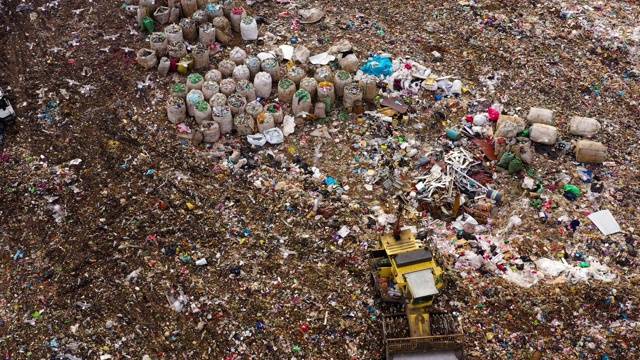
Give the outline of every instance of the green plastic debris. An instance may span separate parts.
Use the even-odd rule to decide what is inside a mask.
[[[523,167],[522,162],[520,159],[514,159],[509,163],[508,168],[508,173],[511,175],[521,172]]]
[[[346,111],[342,110],[339,114],[339,120],[342,121],[347,121],[349,117],[348,118],[348,113]]]
[[[193,262],[193,261],[190,255],[185,253],[180,255],[180,260],[184,263],[189,263]]]
[[[502,156],[500,160],[497,165],[498,166],[502,168],[506,169],[508,168],[511,161],[515,158],[515,154],[511,152],[505,152]]]
[[[331,105],[332,107],[331,99],[330,97],[326,97],[320,100],[325,104],[325,110],[327,113],[331,111]]]
[[[530,135],[530,129],[528,129],[530,128],[526,129],[516,135],[518,137],[527,137],[527,139]]]
[[[172,90],[175,93],[186,93],[186,85],[180,83],[173,86]]]
[[[308,91],[304,89],[300,89],[296,91],[295,96],[298,100],[298,102],[306,101],[310,101],[310,95]]]
[[[147,16],[142,19],[142,25],[141,29],[146,31],[151,34],[152,33],[154,32],[155,28],[154,20],[151,18]]]
[[[536,173],[534,169],[529,165],[528,164],[524,164],[524,167],[528,175],[532,177],[536,177]],[[539,181],[536,183],[540,183]]]
[[[569,185],[564,185],[564,192],[568,192],[576,196],[577,197],[581,195],[581,190],[577,186],[568,184]]]
[[[287,89],[291,87],[291,86],[295,86],[295,83],[291,80],[286,78],[279,81],[279,87],[283,89]]]
[[[542,205],[542,201],[539,199],[533,199],[530,201],[530,205],[534,208],[538,210],[541,210]]]
[[[343,70],[341,70],[337,72],[336,76],[341,80],[346,80],[350,78],[352,76],[349,73]]]
[[[209,104],[205,101],[199,101],[195,106],[197,110],[202,112],[207,110],[209,106]]]
[[[195,73],[188,75],[188,79],[191,84],[196,84],[204,80],[202,75]]]
[[[587,268],[591,265],[589,263],[585,262],[581,262],[580,267],[583,268]]]

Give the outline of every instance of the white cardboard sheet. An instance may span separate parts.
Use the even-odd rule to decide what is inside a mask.
[[[588,217],[598,228],[605,236],[612,234],[617,233],[622,231],[619,225],[609,210],[603,210],[598,212],[590,214]]]

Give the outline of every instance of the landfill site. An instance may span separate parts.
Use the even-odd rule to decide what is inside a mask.
[[[7,359],[131,359],[312,360],[640,359],[640,335],[637,209],[639,202],[640,3],[620,0],[447,0],[443,1],[271,0],[0,0],[0,277],[0,354]]]

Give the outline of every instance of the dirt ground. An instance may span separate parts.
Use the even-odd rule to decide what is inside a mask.
[[[372,205],[384,204],[393,198],[380,192],[367,198],[352,170],[357,152],[351,145],[359,125],[335,124],[334,140],[326,141],[301,130],[267,152],[250,147],[240,136],[226,136],[218,144],[195,147],[176,136],[175,126],[167,121],[164,103],[171,83],[182,81],[179,74],[159,79],[156,70],[144,71],[136,62],[135,51],[146,45],[146,35],[119,2],[70,0],[30,1],[0,0],[0,85],[7,93],[19,117],[0,142],[0,350],[9,359],[81,358],[228,359],[380,359],[384,355],[379,317],[384,306],[376,301],[366,265],[366,245],[387,229],[368,228],[360,221]],[[382,2],[322,1],[310,2],[328,13],[320,23],[302,25],[296,33],[277,15],[287,9],[282,2],[267,1],[250,6],[238,1],[250,13],[264,17],[283,44],[295,37],[314,53],[346,37],[361,60],[378,51],[408,56],[431,67],[434,72],[460,77],[475,97],[499,101],[505,108],[524,114],[534,105],[559,111],[559,123],[564,125],[573,114],[604,119],[600,140],[607,144],[613,166],[593,167],[605,179],[611,198],[602,198],[597,205],[611,208],[626,233],[637,223],[638,186],[638,42],[630,35],[640,16],[638,4],[624,1],[570,1],[564,6],[555,1],[476,1],[477,7],[463,1],[390,1]],[[467,359],[528,359],[537,354],[546,359],[639,359],[637,260],[626,252],[623,238],[602,237],[593,226],[572,237],[562,226],[536,223],[537,211],[522,210],[529,222],[515,230],[531,256],[558,256],[554,244],[580,242],[619,275],[619,282],[545,283],[523,289],[499,277],[481,274],[466,277],[450,267],[447,286],[435,307],[458,313],[465,328]],[[326,187],[305,177],[304,164],[316,167],[353,188],[346,199],[336,192],[323,194],[329,216],[308,216],[314,200]],[[495,229],[505,225],[521,197],[520,179],[503,176],[498,182],[509,200],[495,216]],[[567,156],[554,161],[542,156],[534,167],[544,178],[563,166],[576,167]],[[233,174],[224,164],[235,149],[251,160],[244,172]],[[453,118],[452,107],[441,108],[425,95],[424,118],[440,110]],[[363,228],[338,243],[335,233],[344,225]],[[424,137],[426,143],[441,137],[445,129],[436,124]],[[574,205],[574,213],[594,210],[595,205],[585,200]],[[188,298],[180,313],[170,307],[182,298]],[[317,146],[323,146],[324,157],[314,162]],[[247,48],[254,53],[269,46],[251,44]],[[195,260],[207,258],[208,266],[195,266]],[[281,180],[288,183],[286,190],[274,190]],[[578,5],[592,7],[572,15]],[[215,57],[218,61],[228,54],[228,48]],[[434,50],[443,56],[436,62]]]

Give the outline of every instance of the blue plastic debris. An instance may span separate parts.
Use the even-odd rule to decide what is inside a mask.
[[[22,258],[24,258],[24,251],[23,249],[19,249],[15,254],[13,257],[14,262],[15,261],[18,260]]]
[[[365,74],[379,77],[384,76],[389,76],[393,74],[392,67],[392,62],[388,57],[377,56],[370,60],[363,66],[359,69]]]

